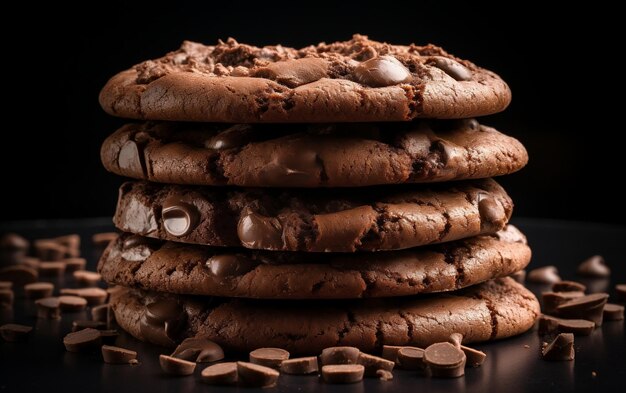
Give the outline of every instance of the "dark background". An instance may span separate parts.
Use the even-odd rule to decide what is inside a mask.
[[[530,163],[522,172],[500,179],[516,202],[516,215],[610,222],[621,222],[625,215],[620,206],[623,197],[615,188],[623,178],[623,145],[616,141],[623,128],[624,65],[611,52],[624,46],[614,38],[623,22],[614,20],[620,14],[595,4],[586,4],[584,8],[567,7],[553,11],[543,8],[542,3],[522,2],[516,5],[501,1],[501,6],[431,1],[353,3],[255,2],[253,6],[232,0],[228,2],[168,3],[166,8],[147,2],[135,5],[89,2],[89,9],[65,9],[55,4],[43,8],[22,4],[22,12],[4,13],[3,39],[5,118],[10,126],[3,126],[0,160],[4,182],[0,220],[99,216],[112,215],[121,179],[105,172],[99,161],[99,144],[124,121],[107,116],[99,107],[96,95],[110,76],[142,60],[157,57],[178,47],[183,38],[208,43],[231,36],[243,42],[259,45],[279,43],[290,46],[302,46],[322,41],[348,40],[357,31],[374,39],[399,43],[435,44],[500,74],[513,88],[514,101],[506,112],[482,120],[520,139],[530,152]],[[12,21],[18,28],[8,28],[7,23]]]

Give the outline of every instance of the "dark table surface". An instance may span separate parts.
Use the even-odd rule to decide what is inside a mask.
[[[115,344],[139,352],[140,364],[136,366],[103,364],[100,353],[84,354],[66,352],[60,339],[70,331],[72,320],[89,318],[87,313],[65,314],[61,321],[37,320],[32,303],[18,294],[13,310],[4,310],[0,315],[0,324],[12,322],[34,326],[35,330],[29,341],[18,343],[0,342],[0,392],[75,392],[96,391],[121,393],[128,392],[232,392],[236,391],[321,392],[430,392],[551,392],[572,391],[599,392],[626,391],[626,346],[624,321],[608,322],[587,337],[575,337],[576,358],[570,362],[546,362],[539,358],[541,340],[535,329],[519,337],[473,346],[487,353],[487,359],[481,368],[467,369],[465,377],[449,380],[421,377],[412,372],[395,370],[393,381],[385,382],[374,379],[351,385],[329,385],[321,383],[316,376],[281,376],[277,387],[260,390],[243,388],[207,386],[199,381],[199,372],[204,366],[198,367],[194,376],[174,378],[163,375],[158,364],[158,355],[168,350],[140,342],[123,332]],[[611,280],[585,280],[591,291],[608,291],[614,301],[614,284],[626,282],[626,258],[623,251],[626,240],[626,227],[532,219],[518,219],[513,222],[527,234],[534,255],[530,268],[551,264],[557,266],[563,279],[579,279],[575,274],[576,265],[588,256],[599,254],[604,256],[612,269]],[[0,232],[14,231],[32,239],[79,232],[83,239],[82,253],[88,258],[90,269],[94,269],[97,256],[90,246],[90,237],[93,233],[112,230],[110,219],[0,223]],[[71,277],[66,277],[56,286],[74,286]],[[529,285],[537,295],[546,288]]]

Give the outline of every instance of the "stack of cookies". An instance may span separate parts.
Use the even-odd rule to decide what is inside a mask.
[[[358,34],[351,40],[296,49],[276,45],[259,48],[230,40],[209,46],[185,41],[179,50],[142,63],[113,77],[101,91],[100,103],[109,114],[142,121],[127,124],[106,139],[101,150],[103,165],[111,172],[134,179],[121,186],[114,223],[124,233],[105,250],[98,267],[105,281],[116,286],[110,301],[119,325],[137,338],[170,347],[186,337],[203,336],[232,351],[248,351],[262,347],[277,347],[299,354],[319,354],[324,348],[345,345],[374,353],[384,345],[411,345],[423,347],[461,333],[464,344],[507,337],[529,330],[540,312],[536,297],[508,276],[526,267],[532,255],[522,232],[507,224],[514,204],[504,190],[492,177],[516,172],[527,163],[527,154],[520,142],[470,118],[502,111],[510,101],[510,89],[497,75],[433,46],[402,46],[372,41]]]

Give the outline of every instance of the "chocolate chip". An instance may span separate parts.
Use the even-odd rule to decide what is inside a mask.
[[[214,150],[224,150],[242,146],[258,139],[259,137],[259,133],[254,131],[250,125],[244,124],[236,124],[219,133],[208,140],[203,144],[206,148]]]
[[[24,266],[28,267],[35,270],[36,271],[38,271],[40,261],[38,258],[32,257],[23,257],[20,263]]]
[[[113,344],[116,340],[119,335],[118,331],[114,329],[108,329],[106,330],[100,330],[101,337],[104,344]]]
[[[357,364],[363,365],[365,369],[364,374],[367,377],[375,377],[378,370],[392,371],[395,365],[395,362],[387,360],[381,357],[376,356],[367,354],[360,352],[357,360]]]
[[[250,209],[246,209],[240,218],[238,224],[238,236],[243,246],[247,248],[275,250],[280,250],[284,248],[284,242],[282,238],[282,227],[277,218],[263,216],[254,212]]]
[[[433,56],[428,59],[427,64],[431,65],[440,69],[457,81],[467,81],[472,79],[472,75],[471,71],[464,66],[458,62],[452,59],[440,56]]]
[[[615,304],[608,303],[604,305],[603,312],[603,321],[616,321],[624,319],[624,306],[619,305]]]
[[[74,332],[88,328],[90,328],[98,330],[102,330],[106,328],[106,324],[103,322],[88,320],[75,320],[72,324],[72,332]]]
[[[573,281],[561,281],[556,283],[552,287],[552,291],[557,292],[583,292],[586,290],[586,286],[584,284]]]
[[[333,347],[327,348],[323,350],[320,356],[320,363],[322,366],[326,365],[349,364],[356,364],[360,353],[359,349],[355,347],[343,346],[338,347]]]
[[[425,365],[423,357],[424,355],[424,349],[413,347],[407,346],[409,347],[401,347],[397,353],[397,360],[400,367],[404,369],[411,370],[420,370],[424,369],[426,365]]]
[[[181,376],[185,376],[193,374],[197,363],[161,354],[159,358],[160,365],[163,372],[170,375]]]
[[[14,299],[14,294],[13,290],[9,289],[0,289],[0,309],[10,309],[13,307]]]
[[[209,258],[206,264],[207,268],[211,271],[212,274],[219,278],[231,277],[245,274],[254,269],[259,263],[248,258],[242,255],[224,254],[220,255],[215,255]]]
[[[180,305],[175,301],[171,299],[160,299],[146,306],[146,311],[140,320],[140,330],[142,335],[151,341],[160,345],[168,347],[172,347],[176,344],[174,338],[182,327],[186,321],[186,315]]]
[[[478,196],[478,208],[481,221],[481,230],[499,229],[503,227],[507,220],[506,212],[502,206],[491,196],[480,193]]]
[[[364,372],[364,366],[357,364],[339,364],[335,365],[326,365],[322,367],[322,378],[326,383],[335,384],[340,384],[355,383],[363,380]]]
[[[17,251],[27,251],[30,246],[30,242],[26,239],[18,234],[14,233],[6,233],[0,237],[0,249],[4,250]]]
[[[310,357],[305,357],[283,360],[280,367],[280,371],[283,373],[295,375],[304,375],[316,373],[319,371],[318,366],[318,361],[316,356],[312,356]]]
[[[433,377],[442,377],[449,378],[464,376],[464,369],[466,361],[466,356],[462,350],[453,344],[446,342],[440,342],[431,345],[424,350],[424,361]]]
[[[608,294],[602,293],[598,293],[576,298],[558,306],[555,312],[560,316],[565,318],[580,319],[585,319],[593,322],[598,326],[602,326],[603,310],[608,298]]]
[[[73,273],[74,278],[79,285],[86,286],[96,286],[101,280],[101,275],[95,272],[83,270],[78,270]]]
[[[215,362],[224,359],[224,354],[223,349],[217,344],[207,338],[195,337],[185,339],[174,351],[171,356],[182,359],[199,363]]]
[[[64,245],[58,243],[50,239],[39,239],[34,242],[34,246],[36,255],[40,260],[47,261],[59,261],[66,257],[66,253],[67,249]]]
[[[77,234],[70,234],[50,239],[50,240],[65,247],[65,256],[72,258],[80,256],[80,236]]]
[[[67,288],[61,289],[60,293],[63,295],[68,295],[81,297],[87,301],[88,305],[92,306],[96,305],[100,305],[106,302],[108,295],[107,291],[103,289],[99,288],[91,287],[93,288],[83,288],[73,289]]]
[[[253,387],[266,387],[275,385],[279,376],[279,372],[274,369],[256,364],[245,362],[237,362],[237,373],[239,382],[244,386]]]
[[[521,284],[523,284],[525,283],[526,275],[526,270],[521,270],[517,272],[510,275],[510,277],[514,279],[517,282]]]
[[[62,260],[63,264],[64,262],[66,267],[65,270],[67,272],[73,272],[77,271],[84,270],[86,266],[86,259],[84,258],[75,257],[73,258],[66,258]]]
[[[249,357],[250,363],[257,364],[275,369],[279,369],[281,364],[283,360],[289,359],[290,355],[288,351],[278,348],[259,348],[250,352]]]
[[[381,369],[376,371],[376,375],[380,380],[385,381],[389,381],[393,379],[393,375],[390,371]]]
[[[386,55],[375,57],[360,63],[355,67],[354,72],[355,79],[360,83],[368,86],[377,87],[384,87],[407,82],[411,80],[412,76],[410,72],[402,63],[392,56]]]
[[[119,236],[116,232],[106,232],[102,233],[97,233],[92,236],[92,243],[94,247],[99,248],[104,248],[108,246],[112,241],[116,240]]]
[[[527,280],[531,282],[543,284],[553,284],[557,282],[561,281],[558,271],[556,267],[551,265],[549,266],[545,266],[540,268],[534,269],[529,272],[527,276]]]
[[[211,385],[232,385],[236,384],[238,380],[237,367],[237,363],[233,362],[226,362],[213,365],[205,368],[201,373],[201,381]]]
[[[560,333],[552,342],[542,348],[542,357],[544,360],[557,361],[561,361],[566,360],[570,361],[574,359],[574,335],[571,333]]]
[[[561,319],[545,315],[541,315],[539,319],[538,328],[538,333],[541,335],[564,333],[572,333],[576,335],[581,335],[586,336],[591,334],[595,327],[595,323],[587,320],[579,319]]]
[[[37,318],[50,319],[60,319],[60,302],[59,298],[55,297],[46,297],[48,298],[39,299],[35,301],[38,311]]]
[[[114,346],[104,345],[101,348],[101,352],[105,363],[114,364],[137,364],[137,352],[123,348]]]
[[[61,311],[66,312],[76,312],[81,311],[85,309],[88,303],[84,298],[76,296],[67,295],[63,295],[58,298]]]
[[[24,287],[24,291],[26,298],[35,300],[52,296],[54,290],[54,286],[52,283],[44,282],[35,282],[37,283],[26,284]]]
[[[585,296],[584,292],[573,291],[575,292],[543,292],[542,297],[543,309],[544,313],[551,314],[556,312],[556,308],[560,305],[565,303],[571,300]]]
[[[95,329],[88,328],[75,332],[69,333],[64,337],[63,342],[67,351],[72,352],[89,352],[98,349],[101,345],[101,332]]]
[[[609,277],[611,272],[603,257],[599,255],[594,255],[581,263],[577,269],[577,273],[582,276],[600,278]]]
[[[383,345],[381,357],[388,360],[393,361],[397,364],[398,364],[398,353],[400,349],[404,348],[403,346],[399,346]]]
[[[0,326],[0,335],[5,341],[9,342],[13,342],[22,341],[28,338],[33,329],[31,326],[22,325],[18,324],[7,324]]]
[[[622,302],[626,302],[626,284],[618,284],[615,286],[615,290],[618,301]]]
[[[114,318],[114,314],[109,304],[105,304],[101,305],[95,306],[91,308],[91,314],[92,320],[100,322],[104,322],[108,326],[110,326]]]
[[[58,261],[52,262],[40,262],[38,266],[38,271],[40,276],[51,277],[55,277],[62,276],[65,272],[66,266],[64,262]]]
[[[179,196],[171,196],[164,201],[161,214],[165,231],[173,236],[179,237],[189,234],[198,224],[200,216],[198,210],[194,205],[181,201]]]
[[[35,282],[38,278],[38,272],[35,270],[26,266],[20,265],[15,265],[13,266],[8,266],[0,269],[0,281],[8,281],[13,283],[17,287],[21,287],[26,284]]]
[[[473,368],[479,367],[483,364],[486,359],[487,355],[483,352],[466,346],[461,345],[460,348],[464,353],[466,357],[466,366],[475,367]]]

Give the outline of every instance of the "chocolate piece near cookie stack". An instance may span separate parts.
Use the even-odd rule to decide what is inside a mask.
[[[121,186],[114,224],[125,233],[109,245],[99,263],[99,272],[108,284],[120,286],[110,297],[117,322],[135,338],[170,347],[190,336],[206,337],[228,350],[244,352],[266,347],[281,348],[293,354],[318,355],[327,347],[348,346],[376,353],[385,345],[427,347],[460,332],[465,344],[517,335],[531,328],[540,312],[536,297],[508,276],[526,267],[532,255],[522,232],[507,224],[514,204],[506,193],[491,177],[513,173],[527,164],[527,152],[519,142],[471,118],[504,110],[511,99],[508,87],[496,74],[448,54],[437,46],[391,45],[356,35],[349,41],[294,49],[278,45],[259,48],[230,40],[210,46],[185,41],[180,49],[161,58],[144,62],[111,78],[100,94],[101,106],[112,115],[138,120],[122,127],[106,139],[100,152],[104,166],[111,172],[134,179]]]

